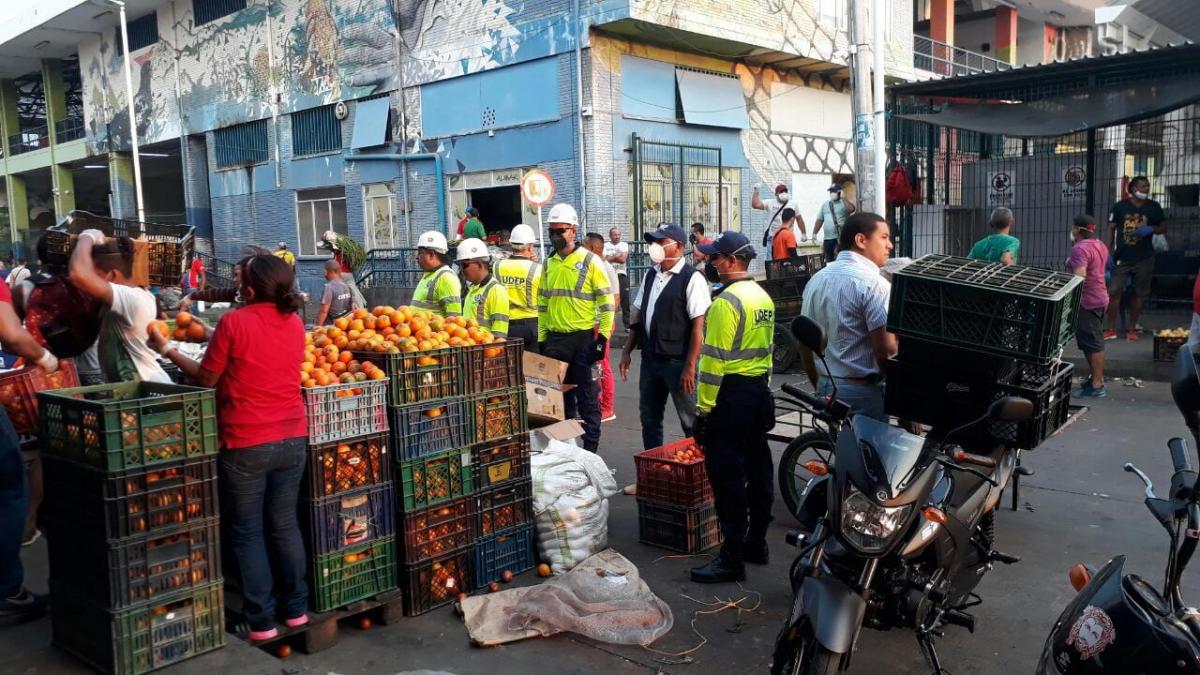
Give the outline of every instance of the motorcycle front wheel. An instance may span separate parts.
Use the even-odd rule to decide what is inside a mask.
[[[826,649],[817,641],[810,626],[805,625],[792,646],[791,652],[783,662],[772,667],[772,675],[836,675],[844,672],[841,666],[841,656]]]
[[[834,449],[834,442],[825,431],[813,430],[797,436],[788,444],[780,458],[777,473],[779,491],[789,512],[795,517],[799,518],[800,496],[812,474],[805,468],[804,463],[812,459],[827,461],[832,460]]]

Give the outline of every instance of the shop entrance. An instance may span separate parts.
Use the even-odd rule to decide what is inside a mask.
[[[511,230],[514,226],[523,222],[520,190],[518,186],[507,186],[468,190],[468,199],[470,204],[479,210],[480,218],[489,234],[498,233],[504,230]]]

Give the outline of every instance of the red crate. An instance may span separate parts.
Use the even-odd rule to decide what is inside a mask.
[[[404,613],[408,616],[415,616],[436,608],[453,602],[458,594],[469,592],[473,587],[473,547],[467,547],[429,561],[400,566],[400,583],[403,588]]]
[[[514,480],[530,478],[531,466],[529,434],[520,434],[503,440],[479,444],[472,447],[472,463],[476,485],[480,489],[485,489]]]
[[[434,558],[472,544],[475,540],[476,514],[476,501],[473,496],[411,512],[400,514],[404,545],[402,564],[412,564]]]
[[[523,354],[524,342],[520,339],[510,339],[505,341],[467,347],[463,348],[463,357],[466,394],[471,395],[523,386],[524,382],[523,367]]]
[[[478,524],[477,533],[481,536],[493,534],[532,521],[532,483],[527,479],[480,492],[477,497],[478,505]]]
[[[660,447],[651,449],[635,455],[637,494],[640,499],[691,508],[713,501],[712,489],[703,459],[684,463],[675,459],[675,450],[695,446],[695,441],[689,437]]]
[[[79,387],[80,383],[77,372],[71,360],[61,360],[59,369],[54,373],[48,373],[39,366],[30,366],[0,375],[0,404],[4,405],[15,430],[19,434],[34,434],[39,432],[40,421],[37,392],[56,389]]]
[[[386,483],[392,479],[392,465],[388,455],[388,433],[377,433],[354,439],[335,441],[311,447],[308,452],[308,497],[313,498],[326,497],[352,490]]]
[[[310,444],[320,444],[389,430],[386,412],[388,381],[384,379],[340,384],[303,389]]]

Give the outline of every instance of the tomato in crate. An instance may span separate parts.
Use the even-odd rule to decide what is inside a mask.
[[[80,382],[73,361],[65,359],[59,362],[59,369],[52,374],[37,366],[29,366],[0,375],[0,403],[6,408],[9,418],[18,434],[37,434],[40,430],[40,422],[37,392],[78,387]]]
[[[392,465],[389,457],[387,433],[375,433],[358,438],[335,441],[310,447],[308,461],[308,497],[313,498],[327,497],[348,491],[390,482],[392,478]]]
[[[398,489],[400,494],[400,509],[410,511],[458,497],[466,496],[474,491],[475,485],[469,450],[452,449],[447,451],[434,454],[401,463],[399,467],[400,476]]]
[[[343,549],[370,540],[393,536],[395,532],[393,494],[393,485],[389,482],[324,498],[311,500],[302,511],[307,522],[308,550],[312,555],[321,555]]]
[[[523,386],[507,390],[480,394],[469,398],[472,411],[471,441],[476,444],[525,433],[528,429],[526,411],[526,392]]]
[[[314,611],[323,612],[343,607],[357,601],[373,597],[396,587],[397,580],[394,538],[389,537],[362,543],[350,548],[313,558],[310,598]]]
[[[482,491],[478,495],[478,526],[477,531],[481,536],[496,533],[520,525],[532,522],[532,483],[526,480],[513,482],[497,487]]]
[[[415,616],[436,608],[453,602],[458,595],[473,587],[472,560],[473,549],[469,546],[459,550],[428,561],[403,565],[401,571],[402,582],[404,586],[404,613],[409,616]]]
[[[457,500],[402,514],[400,523],[404,533],[404,564],[410,564],[434,558],[445,553],[468,546],[475,540],[476,514],[476,501],[474,497],[466,497]]]
[[[712,488],[708,478],[702,451],[692,438],[685,438],[635,455],[638,497],[647,500],[686,507],[694,507],[711,502],[713,498]]]

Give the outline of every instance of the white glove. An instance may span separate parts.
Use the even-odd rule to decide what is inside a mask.
[[[103,245],[106,240],[106,235],[102,232],[96,229],[89,229],[82,232],[79,236],[81,238],[86,236],[92,239],[95,245]]]
[[[42,368],[48,373],[53,373],[57,371],[59,367],[59,361],[57,357],[48,350],[44,350],[40,358],[36,361],[36,365]]]

